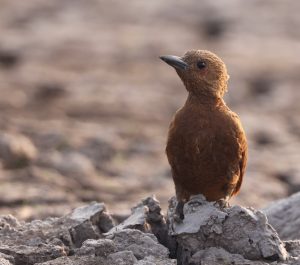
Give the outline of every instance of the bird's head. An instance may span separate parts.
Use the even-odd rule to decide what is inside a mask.
[[[217,56],[213,53],[205,50],[192,50],[187,52],[181,57],[169,55],[160,57],[163,61],[175,68],[179,76],[183,82],[187,90],[191,93],[195,94],[199,97],[203,96],[208,97],[221,98],[227,90],[227,83],[229,78],[226,67],[223,61]]]

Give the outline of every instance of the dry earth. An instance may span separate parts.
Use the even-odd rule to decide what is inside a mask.
[[[270,2],[233,0],[176,2],[169,0],[155,1],[51,0],[28,0],[24,1],[0,0],[0,116],[0,153],[2,164],[0,175],[0,212],[13,214],[21,219],[28,219],[62,215],[74,207],[91,200],[105,201],[111,211],[120,215],[129,213],[130,206],[143,197],[155,193],[165,209],[169,197],[173,195],[174,189],[164,151],[166,135],[168,124],[175,110],[183,104],[186,94],[176,74],[157,58],[162,54],[181,54],[192,48],[212,50],[221,56],[227,64],[231,76],[229,92],[226,96],[227,104],[240,115],[249,139],[250,152],[249,164],[241,193],[233,202],[248,206],[263,207],[273,200],[284,197],[300,189],[300,165],[299,70],[300,32],[299,1],[275,1]]]

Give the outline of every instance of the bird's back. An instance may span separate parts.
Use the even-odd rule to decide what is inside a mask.
[[[178,199],[183,200],[188,200],[191,195],[202,193],[209,200],[213,201],[229,197],[238,192],[241,185],[246,163],[247,155],[247,145],[245,135],[237,115],[229,110],[222,100],[215,105],[203,104],[187,104],[176,113],[170,125],[166,150],[168,159],[171,166]]]

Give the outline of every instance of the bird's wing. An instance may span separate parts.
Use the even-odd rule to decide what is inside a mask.
[[[247,150],[248,152],[246,137],[244,132],[242,130],[240,137],[240,147],[242,151],[241,160],[240,158],[239,165],[239,179],[237,184],[234,190],[233,195],[238,193],[241,187],[242,181],[243,181],[243,177],[245,172],[247,161],[247,155],[248,157]]]

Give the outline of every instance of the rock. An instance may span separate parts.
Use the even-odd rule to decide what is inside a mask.
[[[140,265],[176,265],[177,263],[178,262],[174,259],[166,259],[156,258],[152,256],[149,256],[142,260],[140,260],[135,264]]]
[[[82,247],[75,252],[76,255],[80,256],[89,255],[93,255],[102,257],[106,257],[110,254],[115,252],[117,250],[113,241],[108,239],[101,239],[97,240],[89,239],[83,243]]]
[[[263,208],[263,212],[267,215],[269,223],[275,228],[279,235],[283,240],[287,240],[300,239],[300,192],[299,192],[289,197],[281,200],[279,200],[274,202],[264,209]]]
[[[78,257],[76,256],[72,256],[70,257],[62,257],[49,261],[41,263],[37,263],[34,265],[84,265],[82,264],[89,265],[111,265],[111,264],[104,261],[106,260],[100,257],[88,256],[82,256]]]
[[[18,134],[12,134],[2,133],[0,136],[0,158],[2,161],[4,168],[19,168],[24,167],[28,165],[35,159],[37,155],[37,151],[30,139],[22,135]]]
[[[91,203],[91,204],[78,208],[69,214],[60,218],[49,218],[43,221],[36,220],[29,223],[20,223],[14,218],[10,216],[0,217],[0,252],[13,257],[16,265],[26,264],[30,265],[40,262],[40,263],[67,255],[77,248],[81,246],[84,241],[91,238],[96,239],[103,237],[102,232],[107,232],[113,226],[112,219],[106,211],[104,203]],[[98,254],[102,251],[107,251],[104,249],[109,249],[107,241],[102,244],[102,247],[100,243],[94,247],[94,253]],[[86,242],[85,249],[89,243],[91,245],[91,242]]]
[[[175,257],[176,246],[176,242],[173,238],[168,235],[168,229],[165,218],[161,212],[160,202],[153,196],[151,196],[144,199],[136,206],[131,209],[131,215],[121,223],[113,228],[109,233],[111,234],[117,231],[130,228],[131,229],[137,229],[143,232],[149,233],[153,233],[156,237],[159,242],[170,250],[170,256]]]
[[[72,225],[69,229],[73,244],[79,248],[86,239],[96,239],[101,237],[102,232],[108,232],[113,226],[113,220],[106,211],[105,205],[102,203],[95,203],[95,202],[88,205],[77,208],[71,213],[65,217],[65,218],[70,220]]]
[[[6,265],[11,264],[15,264],[15,260],[13,256],[7,255],[3,253],[0,253],[0,264],[8,264]]]
[[[184,206],[184,220],[178,224],[174,219],[174,211],[177,203],[175,198],[171,199],[168,215],[169,226],[167,226],[158,201],[153,197],[146,198],[132,210],[132,216],[113,229],[113,222],[111,217],[107,212],[104,204],[95,202],[75,209],[70,213],[60,218],[49,218],[43,221],[37,220],[28,223],[20,222],[12,216],[0,216],[0,264],[10,265],[79,265],[83,264],[90,265],[176,265],[177,261],[169,258],[170,251],[158,241],[153,232],[160,236],[162,231],[168,228],[171,235],[176,239],[178,246],[172,249],[177,256],[179,265],[212,265],[216,264],[257,265],[299,265],[300,251],[300,240],[281,242],[273,228],[269,225],[265,216],[262,212],[249,208],[237,206],[226,208],[221,208],[212,202],[207,202],[202,195],[192,197]]]
[[[33,246],[17,245],[19,246],[0,245],[0,252],[14,257],[15,265],[35,264],[36,263],[54,259],[58,257],[65,256],[67,255],[63,246],[54,245],[50,244],[44,244],[40,243],[42,244],[37,244]]]
[[[20,56],[17,51],[9,50],[5,50],[1,49],[0,52],[0,64],[3,68],[10,69],[17,65],[20,61]]]
[[[161,211],[161,207],[159,201],[154,197],[156,196],[152,196],[150,197],[145,198],[147,199],[142,200],[142,202],[136,206],[136,208],[144,206],[146,206],[148,210],[146,216],[146,221],[151,230],[151,231],[157,238],[160,243],[164,245],[169,247],[172,242],[170,242],[170,238],[168,235],[168,229],[165,218]]]
[[[295,257],[299,257],[300,259],[300,240],[293,240],[289,241],[285,241],[284,244],[286,249],[290,255],[290,256]]]
[[[43,104],[51,102],[52,104],[52,101],[62,97],[66,95],[67,93],[67,91],[62,84],[56,83],[45,83],[38,85],[35,95],[34,95],[36,100],[41,101]]]
[[[91,204],[77,208],[69,215],[70,219],[75,220],[79,222],[91,221],[91,223],[97,225],[101,232],[102,233],[108,232],[114,225],[111,217],[106,210],[106,206],[102,203],[92,202]]]
[[[7,259],[1,258],[0,259],[0,265],[12,265],[12,263],[10,263]]]
[[[54,168],[62,174],[68,176],[79,176],[81,177],[95,174],[95,169],[91,161],[85,156],[77,152],[64,151],[66,152],[51,152],[43,154],[39,157],[37,164],[44,167]]]
[[[184,219],[181,223],[177,223],[174,219],[174,214],[177,202],[175,198],[171,198],[169,207],[168,218],[170,224],[169,229],[169,233],[176,237],[179,247],[183,250],[180,254],[179,260],[183,260],[190,259],[197,251],[212,247],[222,248],[228,252],[242,255],[244,258],[252,260],[259,260],[263,259],[275,261],[276,260],[286,260],[288,256],[283,244],[280,240],[275,230],[268,224],[266,216],[262,212],[249,208],[244,208],[240,206],[235,206],[227,208],[221,208],[216,206],[214,202],[207,202],[202,195],[192,196],[190,201],[185,204],[184,209]]]
[[[285,185],[287,185],[288,189],[288,195],[292,195],[300,191],[300,176],[299,171],[294,172],[292,171],[288,171],[284,172],[279,172],[275,174],[274,173],[274,177],[280,180]]]
[[[67,257],[61,257],[51,261],[40,263],[40,265],[66,265],[73,264],[106,265],[131,265],[135,264],[144,265],[175,265],[177,260],[172,260],[168,258],[168,251],[164,246],[160,245],[152,234],[142,233],[141,231],[132,229],[126,229],[121,231],[117,231],[112,234],[108,234],[109,240],[108,238],[95,240],[91,239],[86,240],[82,245],[82,246],[74,251],[73,256]]]
[[[149,213],[149,209],[148,207],[143,205],[144,204],[138,204],[137,206],[131,209],[131,215],[121,223],[110,230],[109,233],[112,234],[117,231],[125,229],[137,229],[143,232],[145,232],[149,233],[151,230],[150,224],[147,221],[147,217]]]
[[[124,250],[126,251],[121,251],[116,253],[110,254],[108,257],[108,261],[113,265],[132,265],[136,263],[137,261],[137,260],[132,251],[130,251]]]
[[[209,265],[224,264],[245,265],[245,264],[250,265],[267,265],[269,264],[262,261],[251,261],[246,259],[242,256],[238,254],[232,254],[228,252],[222,248],[218,248],[212,247],[210,248],[198,251],[194,254],[188,264],[193,265],[202,264]]]
[[[135,257],[139,260],[149,256],[153,256],[157,258],[168,258],[169,252],[167,248],[159,244],[156,238],[153,234],[144,233],[138,230],[132,229],[126,229],[117,231],[107,237],[115,242],[116,247],[118,251],[125,250],[132,251]]]

